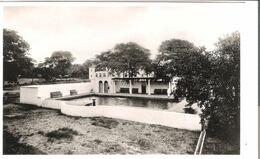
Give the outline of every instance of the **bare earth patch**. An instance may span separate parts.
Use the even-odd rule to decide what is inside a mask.
[[[158,125],[152,125],[129,121],[102,117],[88,118],[71,117],[63,115],[57,110],[46,109],[17,104],[4,105],[4,130],[9,137],[6,135],[6,140],[15,140],[9,136],[15,136],[18,144],[22,144],[29,149],[32,149],[29,152],[22,149],[14,150],[14,152],[4,152],[4,154],[28,154],[32,153],[41,154],[45,153],[48,154],[193,154],[195,150],[197,140],[199,136],[199,132],[195,132],[167,127]],[[205,149],[205,153],[216,153],[220,154],[225,153],[225,148],[222,147],[224,146],[228,147],[229,152],[234,152],[234,147],[228,143],[224,143],[221,141],[210,138],[206,140],[217,144],[220,146],[209,146]],[[10,142],[6,141],[4,145],[4,151],[8,146],[11,147]]]

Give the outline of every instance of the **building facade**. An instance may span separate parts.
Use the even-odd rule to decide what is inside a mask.
[[[111,74],[107,71],[96,71],[95,67],[90,67],[89,70],[89,79],[91,80],[92,90],[93,92],[98,93],[121,93],[136,94],[157,95],[168,95],[174,91],[176,86],[175,83],[175,79],[165,78],[155,78],[153,74],[154,73],[147,75],[144,71],[140,71],[139,74],[134,77],[131,77],[131,78],[124,74],[119,74],[121,75],[117,76]]]

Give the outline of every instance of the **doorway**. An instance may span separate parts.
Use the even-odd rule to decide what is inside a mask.
[[[102,81],[99,81],[99,93],[103,93],[103,85]]]
[[[109,85],[108,87],[108,82],[106,80],[104,83],[104,93],[108,93]]]
[[[146,94],[146,87],[147,86],[143,85],[141,87],[142,94]]]

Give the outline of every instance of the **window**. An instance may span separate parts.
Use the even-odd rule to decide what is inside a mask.
[[[129,93],[129,88],[120,88],[120,93]]]
[[[134,94],[138,94],[138,88],[132,88],[132,93]]]
[[[106,73],[103,73],[103,77],[106,77]]]
[[[96,77],[98,77],[98,73],[96,73]]]
[[[102,75],[103,74],[99,73],[99,77],[102,77]]]

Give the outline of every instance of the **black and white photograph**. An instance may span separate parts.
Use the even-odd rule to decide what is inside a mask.
[[[243,47],[245,39],[252,34],[249,29],[248,35],[243,34],[247,25],[245,11],[249,14],[257,10],[257,3],[237,1],[216,3],[204,1],[203,3],[174,1],[164,2],[149,2],[58,2],[54,3],[44,2],[3,3],[2,8],[2,51],[3,59],[2,64],[2,117],[3,121],[2,134],[2,155],[148,155],[243,155],[251,145],[248,139],[249,135],[242,132],[251,129],[241,125],[243,119],[250,127],[249,116],[243,115],[244,111],[254,111],[253,105],[248,102],[246,106],[241,103],[243,91],[241,79],[246,79],[241,75],[243,56],[251,56],[254,52],[244,52]]]

